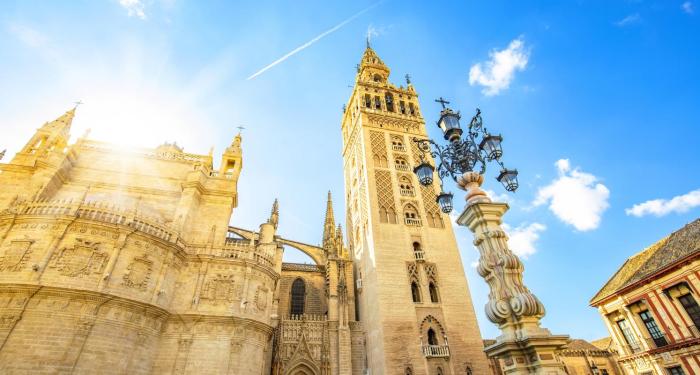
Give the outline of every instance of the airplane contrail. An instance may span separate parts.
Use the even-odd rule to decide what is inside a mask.
[[[321,39],[326,36],[336,31],[352,21],[363,14],[381,4],[384,1],[380,1],[364,9],[352,16],[348,18],[332,28],[322,33],[305,43],[286,54],[258,71],[247,78],[246,80],[250,80],[260,75],[266,71],[284,61],[295,54],[305,49]]]

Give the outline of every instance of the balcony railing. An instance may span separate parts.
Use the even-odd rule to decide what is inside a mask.
[[[414,256],[417,261],[423,261],[425,259],[424,256],[424,252],[422,251],[414,251]]]
[[[411,226],[421,226],[421,221],[420,219],[410,218],[405,218],[405,224]]]
[[[408,171],[409,169],[408,165],[406,164],[395,163],[395,168],[398,170],[404,171]]]
[[[403,196],[414,196],[415,194],[413,189],[400,189],[400,194]]]
[[[405,146],[401,145],[393,144],[392,146],[392,150],[395,151],[399,151],[404,152],[406,151]]]
[[[424,356],[429,358],[442,357],[449,357],[450,355],[449,345],[423,345],[422,349]]]
[[[661,348],[668,345],[668,341],[665,336],[665,335],[662,334],[661,336],[654,338],[647,338],[645,339],[649,348],[653,349],[656,348]]]

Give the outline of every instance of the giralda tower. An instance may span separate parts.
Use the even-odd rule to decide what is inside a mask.
[[[354,259],[358,296],[357,312],[366,329],[367,365],[371,374],[488,374],[489,370],[462,263],[449,217],[442,213],[435,201],[436,193],[433,187],[424,187],[419,184],[411,169],[420,162],[419,152],[411,139],[427,137],[415,87],[408,82],[406,87],[389,84],[390,70],[368,44],[358,67],[354,89],[345,109],[342,125],[346,212],[349,242]]]

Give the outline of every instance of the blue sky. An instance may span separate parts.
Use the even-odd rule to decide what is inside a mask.
[[[592,340],[607,334],[598,314],[587,302],[626,258],[699,216],[700,180],[697,175],[700,105],[700,4],[697,0],[488,2],[324,1],[259,1],[243,3],[172,0],[0,2],[0,146],[13,155],[37,126],[62,114],[76,100],[84,101],[74,122],[74,137],[91,128],[93,138],[147,146],[175,140],[189,152],[206,153],[212,145],[218,155],[236,133],[236,126],[244,126],[244,167],[239,185],[241,200],[231,223],[254,229],[267,215],[273,198],[281,199],[281,235],[312,243],[320,242],[326,190],[343,197],[340,126],[341,109],[349,94],[369,29],[375,50],[391,68],[394,83],[402,83],[404,74],[411,73],[432,137],[440,137],[434,125],[440,107],[432,99],[442,95],[469,117],[479,105],[488,128],[504,135],[505,162],[520,171],[521,190],[506,196],[490,172],[485,186],[512,206],[506,217],[514,251],[525,256],[525,282],[548,308],[543,324],[554,332]],[[466,228],[456,229],[483,336],[494,337],[498,332],[482,313],[488,288],[471,265],[478,257]],[[334,27],[333,31],[253,79],[246,79],[262,68]],[[343,202],[336,200],[336,216],[343,219]]]

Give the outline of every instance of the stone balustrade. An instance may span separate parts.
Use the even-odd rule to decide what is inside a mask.
[[[83,219],[118,225],[123,225],[148,234],[169,242],[177,242],[178,238],[176,232],[157,219],[138,214],[136,210],[127,210],[106,202],[93,201],[87,202],[68,200],[52,200],[40,199],[32,201],[21,203],[13,209],[8,210],[21,215],[64,216],[74,216]]]
[[[450,357],[450,352],[448,345],[423,345],[422,350],[424,355],[429,358]]]

